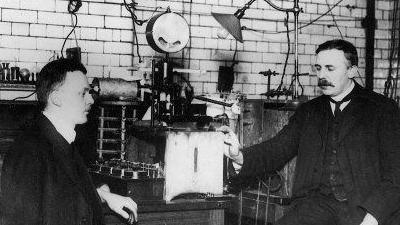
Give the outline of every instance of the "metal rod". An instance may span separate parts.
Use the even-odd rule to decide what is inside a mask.
[[[215,100],[201,96],[195,96],[192,98],[200,100],[207,102],[213,103],[219,105],[225,106],[228,107],[230,107],[234,104],[232,103],[228,103]]]
[[[295,12],[295,7],[293,8],[287,8],[289,9],[285,8],[279,7],[269,0],[263,0],[266,2],[275,9],[279,11],[290,12]],[[295,0],[295,4],[296,6],[296,1],[297,1],[299,0]]]
[[[283,8],[279,7],[269,0],[263,0],[266,2],[275,9],[279,11],[288,12],[293,12],[294,14],[294,20],[295,40],[295,69],[294,73],[295,85],[293,97],[295,99],[299,98],[298,97],[298,81],[299,77],[298,66],[298,32],[299,34],[298,27],[298,20],[299,14],[301,10],[299,7],[299,0],[294,0],[294,7],[292,8]]]
[[[269,210],[270,191],[271,183],[271,177],[268,178],[267,194],[267,200],[265,210],[266,208],[265,213],[265,225],[268,225],[268,220],[269,212],[268,208]]]
[[[200,70],[192,69],[176,68],[172,68],[172,72],[183,73],[201,74],[205,74],[210,71],[206,70]],[[134,71],[147,72],[151,72],[152,70],[152,68],[142,67],[141,68],[135,67],[128,67],[127,71]],[[157,67],[155,71],[158,72],[158,68]],[[33,89],[34,91],[34,88]]]
[[[99,150],[103,150],[103,144],[104,132],[105,131],[101,130],[99,132]],[[98,125],[102,128],[104,128],[104,107],[100,107],[100,115],[101,115],[99,119],[100,119],[100,124]],[[102,159],[103,157],[102,151],[98,151],[99,155],[99,158]]]
[[[298,32],[299,34],[298,27],[298,20],[300,9],[298,4],[299,0],[295,0],[294,3],[294,20],[295,38],[295,72],[294,70],[295,86],[294,94],[293,98],[296,99],[298,98],[298,81],[299,77],[298,64]]]
[[[257,0],[251,0],[245,4],[245,6],[240,9],[239,9],[233,14],[239,19],[241,19],[244,15],[245,12],[251,5],[252,4]]]
[[[121,106],[121,140],[120,147],[121,145],[120,159],[123,160],[125,159],[125,142],[126,136],[125,138],[126,128],[126,106]]]
[[[260,197],[261,187],[261,182],[259,179],[258,184],[257,196],[256,203],[256,210],[255,221],[254,225],[257,225],[258,216],[259,208]]]
[[[151,80],[151,87],[153,87],[151,91],[151,127],[154,127],[154,116],[155,112],[154,108],[155,100],[155,87],[154,89],[155,81],[155,61],[153,58],[152,63],[152,70],[151,75],[152,73]]]
[[[241,225],[242,224],[243,208],[243,191],[241,190],[239,194],[239,210],[238,221],[238,225]]]

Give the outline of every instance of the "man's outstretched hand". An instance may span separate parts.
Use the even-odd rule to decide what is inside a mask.
[[[244,164],[243,163],[243,155],[241,151],[240,152],[240,147],[241,147],[237,136],[232,130],[232,129],[227,126],[223,126],[219,128],[216,130],[225,133],[225,137],[224,141],[226,145],[226,148],[224,149],[224,153],[227,157],[231,158],[234,162],[240,165]]]

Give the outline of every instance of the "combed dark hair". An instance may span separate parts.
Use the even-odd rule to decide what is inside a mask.
[[[41,109],[44,109],[47,105],[48,98],[51,92],[53,92],[58,86],[62,85],[65,80],[67,72],[80,71],[86,75],[87,71],[83,64],[78,61],[70,59],[61,58],[50,62],[43,67],[38,76],[36,86],[37,98],[39,102]]]
[[[350,62],[351,66],[358,66],[358,58],[357,51],[354,45],[351,43],[347,41],[340,39],[334,39],[336,40],[332,40],[325,42],[318,47],[316,51],[316,54],[324,50],[328,50],[335,49],[343,51],[346,59]]]

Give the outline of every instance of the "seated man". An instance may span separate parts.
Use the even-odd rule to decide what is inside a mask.
[[[111,209],[125,218],[129,218],[129,211],[137,217],[137,205],[132,199],[111,193],[107,185],[95,188],[87,169],[78,151],[79,147],[74,142],[76,134],[74,129],[75,125],[85,123],[87,119],[87,115],[93,103],[85,67],[79,62],[67,59],[61,59],[51,62],[44,66],[39,75],[37,85],[37,98],[43,110],[35,126],[23,133],[15,142],[14,146],[5,157],[1,181],[0,216],[0,224],[9,225],[19,224],[24,225],[32,224],[39,225],[70,225],[87,224],[98,225],[103,224],[103,219],[101,202],[105,202]]]
[[[257,177],[265,172],[272,172],[281,168],[291,159],[297,156],[295,175],[292,192],[294,201],[291,208],[276,224],[283,225],[390,225],[399,224],[400,218],[400,116],[398,107],[395,102],[381,95],[365,89],[354,81],[357,71],[358,59],[356,49],[351,43],[343,40],[331,40],[318,46],[315,67],[318,79],[318,85],[322,90],[323,95],[300,105],[286,126],[272,139],[239,151],[239,145],[234,133],[230,131],[227,141],[232,145],[225,154],[241,166],[240,177]]]

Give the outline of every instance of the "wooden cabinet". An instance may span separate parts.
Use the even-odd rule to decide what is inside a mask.
[[[39,112],[37,107],[37,103],[32,101],[14,101],[0,100],[0,154],[5,154],[9,149],[17,136],[20,135],[23,129],[30,126],[34,122],[35,118]]]
[[[23,129],[30,126],[35,119],[38,112],[37,104],[33,101],[18,101],[0,100],[0,181],[1,179],[1,170],[3,163],[4,156],[14,142],[14,141],[21,133]]]
[[[272,138],[288,123],[289,119],[294,113],[294,108],[284,108],[286,102],[280,102],[272,101],[268,102],[259,99],[255,100],[247,100],[244,102],[243,117],[243,144],[245,148]],[[255,219],[259,224],[263,224],[268,216],[268,224],[271,224],[282,216],[287,207],[281,204],[272,204],[266,209],[267,196],[266,192],[266,188],[261,188],[260,192],[260,196],[256,196],[258,180],[254,180],[250,185],[249,190],[247,190],[241,202],[236,201],[230,211],[232,214],[230,224],[239,224],[239,220],[238,216],[241,212],[242,218],[241,224],[256,224]],[[295,158],[279,171],[282,180],[280,189],[272,194],[279,197],[274,200],[278,200],[280,196],[286,202],[291,195],[292,184],[295,166]],[[268,184],[268,179],[263,182]]]
[[[225,209],[229,207],[230,201],[217,201],[195,200],[178,200],[166,203],[148,204],[138,204],[139,216],[139,224],[142,225],[225,225]],[[106,225],[125,225],[126,223],[124,219],[110,212],[108,212],[105,217]]]

